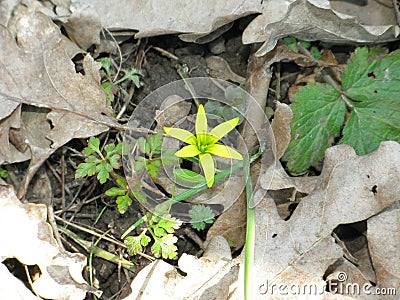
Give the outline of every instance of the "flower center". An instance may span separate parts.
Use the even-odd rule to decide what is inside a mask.
[[[198,148],[201,153],[204,153],[207,149],[208,145],[206,144],[199,144]]]

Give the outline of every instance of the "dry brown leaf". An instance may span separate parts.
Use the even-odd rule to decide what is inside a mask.
[[[209,247],[219,247],[223,249],[217,257],[216,251],[205,251],[211,255],[206,254],[200,258],[187,254],[183,254],[178,262],[179,269],[187,274],[183,277],[173,266],[161,260],[157,260],[153,262],[140,271],[131,284],[132,293],[123,300],[134,300],[138,299],[145,300],[155,299],[172,300],[197,299],[207,299],[224,300],[228,298],[229,294],[230,285],[237,280],[239,268],[239,260],[235,259],[232,261],[229,246],[226,240],[221,237],[212,240]]]
[[[104,28],[115,29],[126,28],[140,30],[136,37],[144,37],[178,32],[185,33],[209,33],[224,25],[244,16],[257,12],[259,5],[259,1],[250,1],[234,0],[227,2],[223,2],[211,0],[199,1],[164,1],[150,0],[118,1],[106,2],[99,0],[81,0],[72,2],[71,10],[94,9],[101,18],[101,22]],[[114,8],[111,12],[109,8],[110,4]],[[197,35],[191,39],[198,39]]]
[[[74,138],[81,138],[96,135],[107,130],[114,122],[111,116],[111,109],[106,104],[106,95],[100,84],[99,65],[88,54],[83,61],[84,75],[76,73],[74,65],[68,56],[64,48],[59,28],[46,16],[38,12],[33,12],[27,8],[20,6],[15,12],[12,24],[15,32],[16,38],[4,27],[0,27],[0,57],[3,62],[0,67],[0,121],[9,123],[8,127],[25,130],[26,135],[23,139],[31,148],[31,152],[38,156],[30,156],[27,150],[21,155],[7,140],[8,136],[7,132],[2,132],[0,138],[6,147],[1,150],[0,163],[11,163],[32,157],[30,172],[25,179],[17,196],[23,196],[30,179],[46,158],[58,148]],[[11,117],[21,123],[10,122],[10,116],[21,103],[28,105],[23,108],[22,119],[17,120],[18,115]],[[41,108],[34,111],[31,106]]]
[[[243,34],[243,43],[265,42],[258,51],[257,55],[261,56],[272,50],[277,43],[278,39],[287,36],[293,36],[301,40],[318,40],[333,43],[370,42],[395,40],[399,34],[399,27],[396,23],[394,16],[394,11],[389,3],[389,9],[371,9],[371,7],[361,11],[360,6],[354,5],[352,11],[346,8],[342,8],[344,1],[314,0],[272,0],[264,2],[262,9],[262,14],[257,17],[248,25]],[[381,8],[387,4],[374,1],[368,1],[369,4],[373,2]],[[335,11],[332,7],[332,3],[335,3],[335,9],[346,10],[346,13]],[[370,19],[367,26],[362,19]],[[381,18],[385,19],[386,23],[382,25]]]
[[[289,221],[283,221],[279,216],[273,199],[269,198],[264,199],[256,208],[256,259],[255,264],[257,277],[254,286],[258,292],[261,285],[279,283],[300,285],[312,282],[319,288],[324,288],[325,283],[323,276],[329,266],[343,255],[342,249],[336,244],[331,236],[332,231],[340,224],[352,223],[367,219],[379,213],[400,199],[400,144],[393,142],[383,142],[377,151],[365,156],[357,156],[352,148],[346,145],[335,146],[326,150],[323,170],[315,189],[310,195],[302,199]],[[389,258],[390,263],[399,258],[398,252],[392,251],[390,255],[383,255]],[[378,235],[376,243],[386,244],[388,239]],[[380,262],[376,261],[378,267]]]
[[[84,255],[70,253],[60,249],[53,236],[50,225],[46,222],[47,214],[45,205],[41,204],[22,204],[15,195],[12,187],[0,184],[0,228],[2,228],[0,232],[0,254],[2,261],[8,258],[17,258],[22,264],[29,265],[37,265],[40,269],[40,275],[36,278],[32,278],[32,287],[39,296],[49,299],[84,299],[88,291],[95,292],[84,280],[82,276],[82,270],[86,264],[86,259]],[[23,294],[30,296],[22,299],[37,299],[32,293],[24,287],[17,291],[13,289],[13,283],[16,279],[13,275],[2,270],[1,278],[5,279],[0,286],[0,295],[7,295],[6,299],[21,299]],[[5,282],[11,282],[9,285]]]
[[[107,129],[106,124],[112,124],[112,120],[107,116],[112,114],[110,108],[106,106],[106,96],[100,85],[100,79],[99,72],[100,64],[94,62],[90,56],[86,56],[84,62],[85,76],[76,72],[74,66],[64,50],[59,28],[47,17],[40,13],[32,13],[26,10],[18,13],[18,19],[15,23],[17,43],[9,31],[4,27],[0,27],[0,57],[6,58],[0,68],[0,86],[1,90],[0,99],[3,109],[2,119],[12,112],[18,105],[22,103],[39,107],[45,107],[52,110],[48,116],[54,127],[49,133],[43,132],[46,137],[53,141],[52,147],[56,148],[75,137],[82,137],[97,134]]]
[[[224,32],[218,30],[236,19],[252,14],[260,14],[248,25],[243,34],[243,43],[250,43],[265,42],[257,53],[260,57],[273,49],[280,38],[291,35],[303,40],[320,40],[335,43],[372,42],[380,42],[393,40],[398,37],[399,31],[391,1],[370,1],[364,6],[354,4],[350,5],[344,1],[314,0],[275,0],[261,1],[251,0],[243,1],[237,0],[225,2],[209,0],[205,1],[159,1],[151,0],[119,1],[107,2],[106,6],[102,0],[79,0],[73,2],[70,9],[74,11],[95,10],[100,17],[103,26],[112,29],[132,29],[139,30],[135,37],[142,37],[181,32],[181,38],[186,41],[201,41],[205,35],[214,31],[213,39]],[[108,5],[112,5],[114,9],[110,12]]]
[[[368,241],[368,245],[370,252],[372,261],[376,274],[378,287],[395,288],[399,291],[400,287],[400,261],[399,257],[400,241],[400,209],[397,207],[382,213],[369,219],[367,223],[368,228],[367,233]],[[379,189],[386,188],[378,186]]]
[[[288,146],[290,142],[291,137],[290,132],[290,123],[293,117],[293,113],[289,106],[283,103],[277,102],[273,120],[271,124],[272,129],[274,134],[276,146],[276,150],[275,159],[278,160],[282,157]]]

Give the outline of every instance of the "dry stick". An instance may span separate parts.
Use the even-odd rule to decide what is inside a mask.
[[[61,177],[62,183],[61,181],[62,199],[61,198],[62,205],[62,209],[64,209],[66,205],[65,194],[65,158],[64,154],[62,154],[61,159]]]

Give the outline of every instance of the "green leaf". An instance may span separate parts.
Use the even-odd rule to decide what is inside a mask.
[[[111,153],[115,148],[115,144],[111,143],[109,145],[108,143],[105,147],[104,145],[104,150],[107,154],[107,155]]]
[[[107,81],[108,82],[103,82],[101,85],[105,92],[107,96],[107,105],[112,105],[110,104],[114,101],[114,97],[117,91],[117,89],[116,85],[112,83]]]
[[[126,180],[125,180],[122,178],[117,178],[116,181],[119,186],[126,190],[127,188],[127,184]]]
[[[115,154],[110,157],[109,158],[109,162],[112,167],[112,168],[117,169],[119,169],[121,166],[120,162],[121,156],[120,154]]]
[[[151,149],[152,154],[157,154],[161,153],[161,148],[163,140],[163,137],[161,133],[157,133],[149,136],[148,141],[149,144]]]
[[[5,178],[7,178],[8,174],[7,170],[6,170],[2,168],[0,168],[0,177]]]
[[[191,219],[191,225],[194,229],[198,230],[202,230],[205,229],[206,223],[210,224],[214,222],[214,214],[211,209],[207,206],[206,206],[202,204],[200,205],[194,205],[192,209],[190,210],[189,211],[189,215]]]
[[[388,101],[374,102],[353,102],[354,108],[343,130],[343,137],[340,141],[341,144],[347,144],[353,147],[358,155],[365,155],[377,149],[382,141],[387,141],[391,140],[400,142],[400,106],[398,100],[386,100]]]
[[[106,74],[110,77],[115,75],[115,72],[111,69],[113,60],[109,58],[100,58],[98,61],[101,63],[102,67],[106,72]]]
[[[143,193],[139,191],[131,191],[131,192],[135,199],[136,199],[143,204],[146,203],[147,199],[146,195]]]
[[[150,243],[151,239],[150,237],[145,234],[141,234],[141,238],[140,241],[141,245],[146,246]]]
[[[175,244],[178,240],[177,237],[171,234],[169,234],[159,238],[155,238],[155,241],[151,249],[155,257],[158,258],[162,256],[165,259],[177,259],[177,248]]]
[[[287,37],[283,39],[283,41],[288,48],[297,53],[299,51],[297,47],[297,40],[293,37]]]
[[[134,68],[132,68],[129,70],[122,69],[125,74],[122,78],[115,82],[117,84],[122,82],[128,79],[132,81],[138,89],[140,86],[139,79],[139,75],[142,75],[142,73],[138,70]]]
[[[304,41],[302,40],[298,42],[304,47],[304,48],[309,49],[311,45],[312,44],[308,41]]]
[[[377,48],[369,50],[365,47],[356,49],[356,50],[346,67],[345,72],[342,76],[343,86],[343,90],[352,105],[352,111],[349,119],[343,130],[343,137],[340,142],[352,146],[358,155],[362,155],[367,154],[375,150],[379,147],[380,142],[390,140],[400,142],[400,99],[398,95],[400,94],[400,50],[395,51],[383,57],[383,49]]]
[[[88,147],[85,147],[82,151],[82,153],[86,156],[88,156],[96,152],[92,149]]]
[[[148,154],[149,156],[150,152],[150,146],[148,142],[142,137],[139,138],[137,144],[138,142],[139,151],[144,154]]]
[[[200,174],[197,173],[190,170],[184,169],[174,169],[173,172],[175,177],[179,180],[183,182],[191,183],[196,184],[204,183],[205,181],[205,177]]]
[[[128,254],[132,256],[143,252],[143,247],[141,246],[147,246],[151,240],[145,233],[146,232],[142,232],[140,235],[136,236],[129,236],[125,238],[124,243],[127,247]]]
[[[108,196],[121,196],[126,194],[127,192],[126,190],[118,188],[119,187],[113,187],[111,188],[104,193]]]
[[[116,201],[118,209],[118,211],[122,214],[124,214],[132,203],[132,199],[127,195],[125,195],[117,197]]]
[[[134,168],[135,171],[137,172],[143,169],[146,165],[146,161],[147,161],[145,157],[139,156],[138,155],[135,159]]]
[[[310,50],[310,52],[314,58],[319,59],[323,58],[322,57],[321,53],[317,47],[313,46],[312,46]]]
[[[149,174],[152,178],[156,178],[160,170],[161,164],[161,160],[159,159],[154,159],[150,160],[147,160],[146,166]]]
[[[98,138],[94,137],[90,137],[89,141],[88,142],[88,148],[89,148],[95,152],[100,152],[100,148],[99,150],[100,144],[100,140]]]
[[[162,228],[168,233],[172,233],[182,225],[182,221],[176,218],[169,216],[167,217],[162,217],[157,224],[158,227]]]
[[[175,155],[176,149],[162,149],[162,153],[161,157],[162,163],[164,166],[173,166],[177,164],[179,164],[181,159]]]
[[[140,240],[140,236],[129,236],[125,238],[124,243],[127,247],[127,251],[129,255],[133,256],[137,254],[142,252],[143,250]]]
[[[317,163],[323,156],[324,151],[329,145],[328,139],[331,136],[337,137],[340,133],[340,129],[344,121],[346,109],[344,101],[341,98],[341,94],[330,85],[314,84],[301,88],[295,95],[295,102],[291,105],[294,115],[291,124],[291,141],[282,160],[288,161],[287,166],[292,174],[302,174],[312,165]]]
[[[93,156],[91,156],[85,160],[90,162],[88,162],[79,164],[77,169],[75,172],[75,179],[87,176],[93,176],[96,172],[96,167],[97,163],[96,162],[92,162],[90,161],[94,160],[89,158],[93,158],[99,161],[98,159]]]
[[[96,171],[98,172],[97,179],[99,180],[100,184],[104,184],[110,176],[109,172],[112,172],[113,170],[113,169],[110,164],[106,163],[107,162],[103,162],[97,165],[96,166]]]
[[[213,119],[215,119],[216,118],[212,116],[214,115],[215,116],[223,117],[223,112],[222,114],[223,109],[223,105],[219,102],[214,100],[208,100],[204,106],[204,108],[207,112],[208,116],[208,118]]]
[[[340,136],[340,129],[344,122],[344,117],[346,110],[346,105],[350,113],[348,120],[342,131],[343,136],[339,143],[351,145],[358,155],[367,154],[377,149],[382,141],[392,140],[400,142],[400,87],[400,49],[385,56],[384,50],[380,48],[369,49],[365,47],[357,48],[349,60],[342,77],[342,92],[336,91],[331,85],[313,84],[299,90],[295,96],[296,102],[291,105],[294,115],[291,125],[291,142],[283,158],[288,162],[288,169],[294,174],[300,174],[304,172],[312,165],[322,158],[323,153],[329,145],[328,138]]]

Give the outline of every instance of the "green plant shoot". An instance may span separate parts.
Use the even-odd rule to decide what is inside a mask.
[[[210,188],[214,182],[215,169],[212,155],[215,155],[227,158],[231,158],[239,160],[243,159],[242,155],[234,149],[228,146],[217,144],[218,141],[236,127],[239,121],[239,118],[235,118],[220,124],[214,128],[208,133],[208,127],[206,114],[203,105],[199,105],[195,126],[196,135],[186,130],[179,128],[164,127],[164,131],[169,135],[190,145],[185,146],[180,150],[175,153],[176,156],[184,158],[199,156],[199,160],[205,176],[207,185]]]

